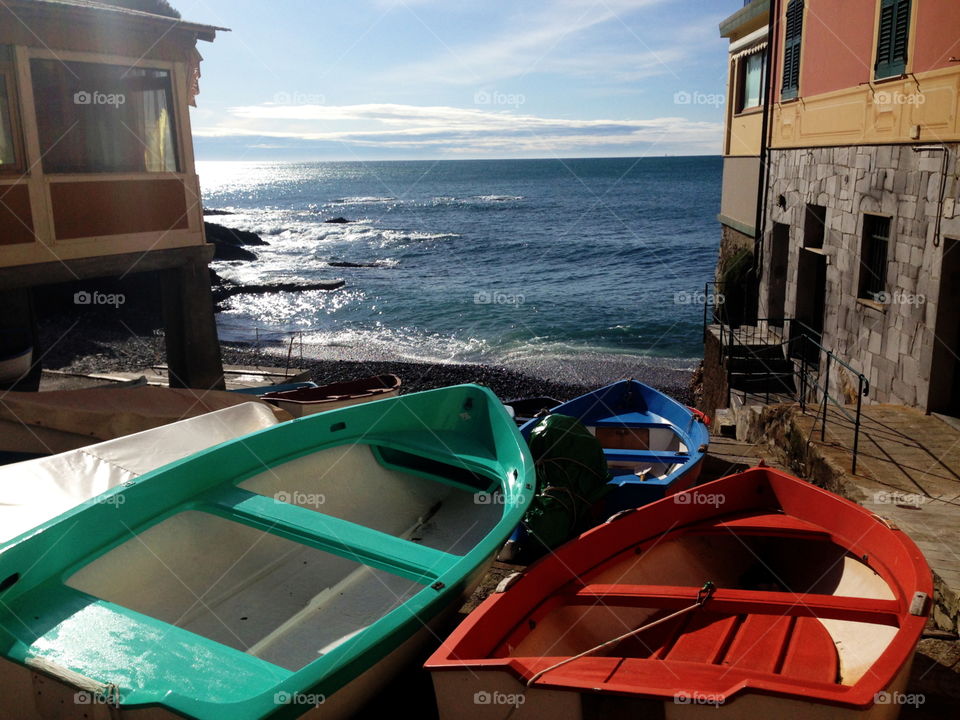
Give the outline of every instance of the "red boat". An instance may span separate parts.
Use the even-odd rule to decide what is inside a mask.
[[[929,611],[932,583],[931,571],[916,545],[902,532],[860,506],[786,474],[762,466],[678,493],[633,511],[624,511],[565,545],[524,572],[510,577],[451,636],[425,665],[432,673],[441,719],[488,718],[575,720],[603,717],[658,718],[894,718],[910,696],[903,694],[912,659]]]

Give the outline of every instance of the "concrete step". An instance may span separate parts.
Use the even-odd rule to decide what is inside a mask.
[[[713,432],[720,437],[731,438],[736,438],[736,419],[733,413],[730,409],[718,409],[715,414],[713,428]]]
[[[780,344],[735,344],[725,348],[726,355],[730,358],[754,358],[785,359],[785,354],[783,348]]]
[[[768,358],[762,357],[730,357],[727,362],[727,368],[729,372],[738,373],[756,373],[769,372],[781,374],[793,374],[795,369],[792,361],[781,357],[772,357]]]
[[[795,391],[794,378],[792,374],[780,373],[759,374],[731,373],[729,381],[731,389],[740,390],[756,394],[769,392],[790,394]]]

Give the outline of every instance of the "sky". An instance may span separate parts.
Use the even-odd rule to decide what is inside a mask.
[[[197,108],[191,111],[198,160],[327,160],[612,157],[720,154],[728,42],[719,37],[718,23],[743,5],[739,0],[173,0],[186,20],[231,28],[212,43],[197,43],[204,58]]]

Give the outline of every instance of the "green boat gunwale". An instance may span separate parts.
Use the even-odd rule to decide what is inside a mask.
[[[273,695],[279,692],[331,695],[361,673],[369,669],[426,626],[461,591],[469,575],[492,557],[523,513],[531,495],[523,490],[533,487],[533,464],[514,424],[492,391],[472,384],[419,393],[459,392],[472,410],[476,393],[483,397],[489,448],[495,455],[506,454],[505,461],[465,458],[446,446],[445,452],[431,451],[427,445],[405,443],[377,433],[358,436],[342,422],[333,422],[329,428],[330,437],[295,452],[269,452],[267,433],[281,427],[320,426],[347,413],[368,414],[373,407],[410,400],[410,395],[392,398],[299,419],[233,439],[143,475],[130,485],[114,488],[0,546],[0,569],[7,552],[12,554],[11,566],[35,544],[49,533],[55,545],[64,539],[76,525],[66,527],[70,519],[85,512],[95,521],[111,503],[135,519],[129,534],[105,531],[113,537],[97,538],[71,553],[77,562],[59,560],[59,572],[48,572],[51,563],[42,554],[2,595],[17,598],[53,582],[89,601],[133,619],[144,626],[188,633],[215,653],[237,653],[286,676],[263,692],[228,703],[213,703],[168,690],[164,702],[123,703],[124,708],[158,707],[205,717],[260,717],[293,717],[306,709],[277,706]],[[162,521],[189,510],[216,515],[331,554],[412,580],[425,586],[351,638],[294,672],[171,624],[69,587],[65,582],[73,573]],[[449,563],[433,572],[418,565],[401,572],[396,563],[370,553],[352,553],[345,541],[339,544],[282,528],[266,527],[248,515],[230,513],[221,501],[233,491],[256,495],[236,487],[251,477],[295,459],[342,445],[368,445],[377,462],[388,468],[377,449],[383,446],[452,465],[492,480],[487,491],[500,490],[504,495],[502,512],[495,524],[471,550],[463,555],[428,549],[438,557],[449,558]],[[225,470],[213,473],[213,480],[185,498],[169,500],[164,512],[149,513],[152,496],[164,486],[151,480],[196,463],[200,469],[239,447],[246,450],[261,463],[236,473]],[[0,624],[0,636],[6,646],[3,655],[26,666],[32,648]],[[474,493],[480,488],[403,466],[391,468]],[[408,542],[423,551],[417,544],[346,520],[334,519],[390,538],[392,544]],[[281,515],[291,508],[316,515],[319,522],[333,517],[294,505],[279,503]],[[268,451],[269,461],[259,459]],[[7,607],[0,616],[13,612]]]

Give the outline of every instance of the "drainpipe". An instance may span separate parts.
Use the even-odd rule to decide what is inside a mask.
[[[941,179],[939,193],[938,206],[933,241],[935,247],[939,247],[941,240],[940,236],[946,187],[947,173],[950,153],[946,144],[939,145],[925,145],[913,146],[912,149],[915,153],[926,152],[942,152]]]
[[[765,101],[763,107],[759,164],[757,207],[755,226],[754,279],[756,286],[756,303],[759,310],[759,282],[763,274],[763,241],[766,212],[766,189],[768,175],[767,162],[768,139],[773,98],[773,70],[777,49],[777,36],[779,24],[779,0],[770,0],[768,24],[767,50],[768,54],[765,71]]]

